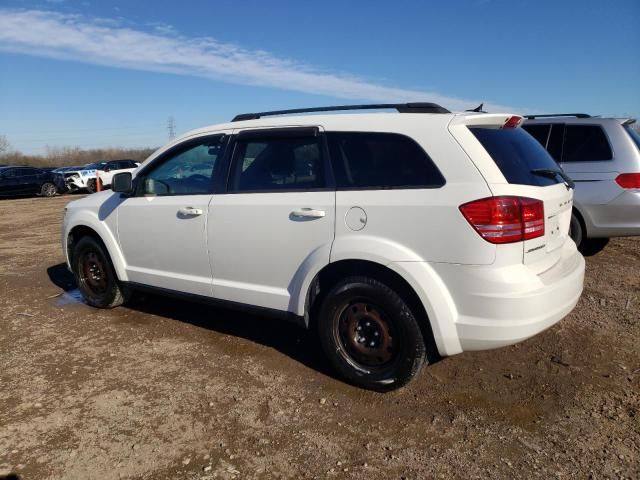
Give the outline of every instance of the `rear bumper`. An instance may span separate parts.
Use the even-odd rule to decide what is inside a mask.
[[[458,302],[460,313],[456,321],[456,328],[462,350],[479,350],[495,348],[513,344],[534,336],[555,324],[571,312],[577,303],[583,290],[585,263],[584,258],[576,251],[574,242],[566,242],[561,260],[549,270],[539,275],[535,275],[524,265],[515,267],[521,272],[502,272],[492,281],[485,278],[483,284],[479,284],[470,292],[465,292]]]
[[[538,334],[564,318],[576,306],[583,289],[585,262],[573,242],[567,241],[562,248],[561,258],[553,267],[541,274],[537,274],[524,264],[504,267],[480,266],[419,262],[404,262],[393,264],[392,268],[405,276],[422,300],[428,315],[438,350],[443,357],[465,351],[490,349],[514,344]]]

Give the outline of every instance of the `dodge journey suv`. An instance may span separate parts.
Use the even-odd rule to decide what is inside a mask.
[[[519,342],[555,324],[573,309],[583,289],[584,261],[568,235],[572,206],[572,184],[542,146],[521,128],[522,118],[511,114],[453,113],[433,103],[329,107],[238,115],[232,122],[192,131],[155,152],[135,172],[114,174],[111,190],[72,202],[66,208],[62,239],[66,259],[88,304],[101,308],[120,306],[135,290],[144,289],[262,311],[287,318],[315,331],[331,365],[349,382],[368,389],[387,390],[406,384],[428,360],[469,350],[489,349]],[[290,115],[294,114],[357,109],[377,112],[352,114]]]

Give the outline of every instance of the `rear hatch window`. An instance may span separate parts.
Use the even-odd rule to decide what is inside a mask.
[[[521,128],[507,128],[469,127],[470,130],[492,158],[506,179],[509,183],[534,186],[547,186],[564,182],[561,176],[547,173],[551,171],[559,171],[560,167],[539,142]]]

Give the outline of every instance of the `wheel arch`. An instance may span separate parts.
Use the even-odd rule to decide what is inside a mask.
[[[79,223],[70,228],[65,238],[65,243],[67,262],[70,268],[73,253],[73,249],[76,243],[84,236],[91,236],[103,244],[112,263],[117,276],[120,281],[126,281],[127,279],[124,260],[113,236],[110,231],[106,231],[106,228],[97,228],[93,225],[89,225],[86,223]]]
[[[351,276],[368,276],[384,283],[397,292],[409,305],[417,318],[427,349],[428,359],[430,363],[437,361],[440,357],[434,336],[430,318],[419,296],[407,280],[401,274],[385,265],[370,260],[356,259],[348,259],[330,263],[324,266],[314,277],[307,290],[305,299],[304,316],[305,325],[310,329],[316,328],[317,312],[326,293],[341,279]]]

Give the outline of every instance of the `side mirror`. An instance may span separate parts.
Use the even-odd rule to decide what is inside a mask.
[[[133,187],[132,176],[130,172],[122,172],[114,175],[112,179],[112,191],[119,193],[129,194],[133,193]]]

